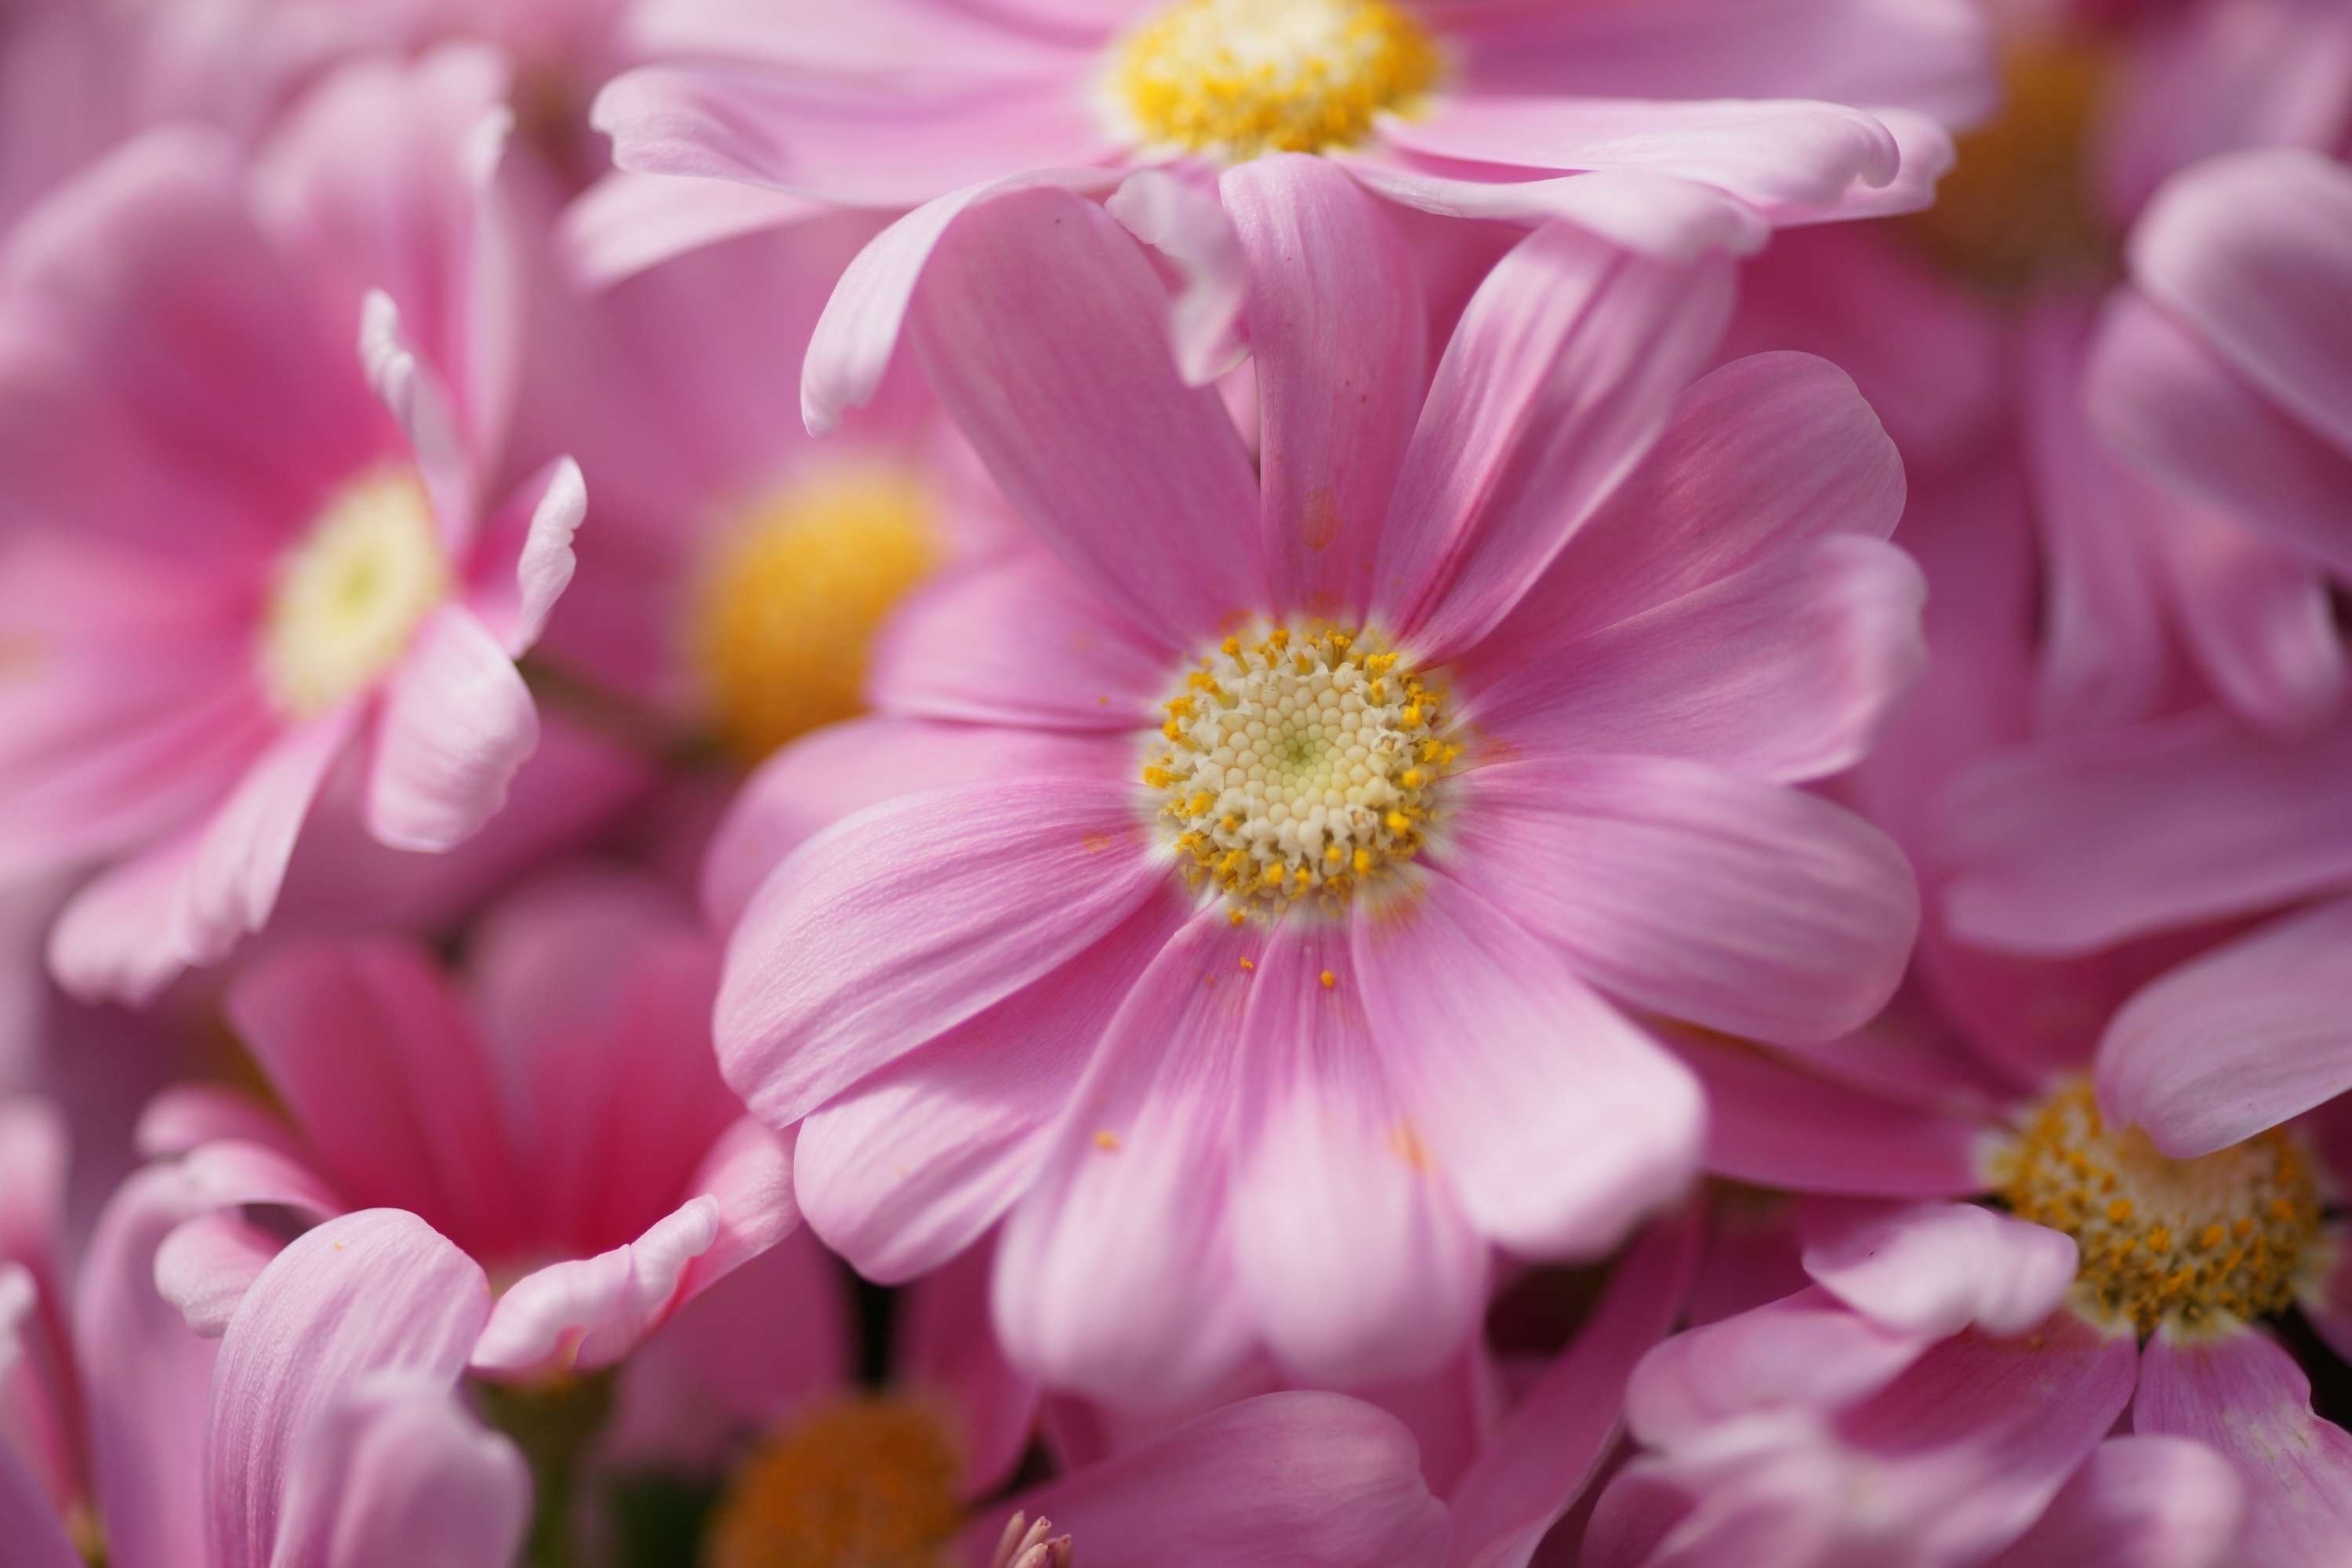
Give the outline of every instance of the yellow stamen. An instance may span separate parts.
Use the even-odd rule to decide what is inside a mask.
[[[929,1407],[912,1400],[868,1397],[834,1402],[796,1421],[761,1447],[732,1475],[706,1534],[702,1558],[705,1568],[940,1568],[962,1521],[956,1450],[944,1420]]]

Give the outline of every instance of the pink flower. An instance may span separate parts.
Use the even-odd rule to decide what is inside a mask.
[[[760,216],[745,205],[785,193],[891,211],[913,207],[847,274],[821,332],[803,410],[818,431],[870,395],[929,252],[961,211],[991,192],[1041,182],[1108,194],[1114,212],[1194,278],[1176,326],[1187,379],[1203,381],[1231,361],[1242,266],[1221,185],[1251,158],[1275,153],[1324,153],[1385,198],[1449,217],[1570,223],[1665,260],[1720,247],[1756,249],[1772,227],[1917,208],[1950,160],[1943,124],[1972,118],[1989,100],[1982,24],[1965,4],[1812,0],[1727,8],[1705,0],[1633,7],[1416,5],[1399,0],[1147,0],[1076,7],[1034,0],[986,13],[927,0],[775,8],[728,0],[673,0],[646,6],[635,26],[647,53],[694,62],[633,70],[604,89],[595,110],[625,174],[585,216],[583,240],[591,268],[609,272],[666,236],[672,250]],[[727,183],[698,197],[665,192],[643,174],[714,176]]]
[[[108,159],[17,229],[0,268],[0,475],[13,510],[0,625],[16,657],[0,677],[1,877],[64,865],[101,865],[54,930],[51,964],[74,990],[143,998],[184,966],[213,961],[268,920],[305,814],[335,762],[362,740],[368,755],[366,820],[376,839],[403,849],[447,849],[492,816],[537,736],[535,710],[511,660],[531,643],[569,576],[584,495],[577,468],[559,460],[494,510],[482,495],[505,423],[517,320],[507,244],[492,189],[504,71],[491,56],[451,50],[409,68],[359,68],[328,84],[249,166],[197,132],[160,132]]]
[[[170,1158],[195,1211],[162,1246],[156,1279],[194,1327],[217,1332],[279,1237],[250,1218],[253,1205],[277,1205],[310,1222],[369,1205],[410,1209],[499,1275],[504,1283],[466,1359],[478,1373],[510,1379],[619,1362],[676,1308],[781,1238],[794,1226],[787,1146],[742,1115],[701,1050],[718,956],[667,898],[634,881],[572,876],[518,895],[493,913],[476,941],[470,1007],[415,945],[386,937],[288,949],[256,963],[229,989],[227,1011],[286,1107],[290,1126],[230,1091],[192,1086],[159,1100],[142,1131],[149,1152]]]
[[[1007,1215],[993,1306],[1013,1360],[1054,1382],[1116,1399],[1181,1400],[1259,1347],[1306,1377],[1354,1379],[1433,1365],[1465,1340],[1482,1306],[1488,1245],[1544,1256],[1600,1254],[1687,1181],[1703,1119],[1690,1082],[1622,1006],[1779,1040],[1835,1036],[1874,1012],[1898,976],[1916,918],[1910,872],[1883,836],[1793,784],[1850,764],[1916,667],[1916,572],[1880,537],[1901,509],[1900,468],[1867,410],[1827,365],[1772,355],[1685,385],[1720,330],[1729,265],[1647,262],[1561,227],[1538,231],[1502,261],[1474,299],[1423,395],[1422,314],[1401,244],[1374,201],[1325,161],[1272,157],[1237,169],[1229,191],[1254,261],[1249,313],[1265,431],[1256,473],[1214,395],[1181,384],[1160,328],[1160,285],[1139,247],[1095,205],[1058,191],[1022,192],[974,209],[912,321],[940,396],[1059,564],[1029,559],[941,584],[899,622],[868,683],[878,716],[816,737],[772,762],[712,849],[713,904],[736,924],[717,1020],[722,1069],[770,1126],[803,1123],[797,1181],[819,1234],[877,1279],[917,1275]]]

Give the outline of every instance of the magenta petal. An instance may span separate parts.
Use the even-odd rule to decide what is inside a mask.
[[[1448,1533],[1445,1508],[1423,1485],[1413,1438],[1394,1418],[1369,1404],[1331,1394],[1295,1392],[1268,1394],[1225,1406],[1153,1441],[1015,1498],[1012,1505],[1084,1542],[1088,1568],[1192,1568],[1208,1563],[1245,1568],[1276,1564],[1337,1568],[1396,1568],[1440,1562]],[[1001,1505],[974,1521],[964,1543],[969,1560],[982,1563],[1012,1508]]]
[[[2015,1336],[2032,1329],[2054,1310],[2074,1283],[2077,1257],[2071,1237],[1970,1204],[1900,1205],[1814,1200],[1803,1206],[1803,1268],[1813,1280],[1874,1321],[1900,1331],[1941,1337],[1976,1324],[1995,1336]]]
[[[2108,1439],[2079,1467],[2029,1531],[1990,1562],[1988,1568],[2221,1568],[2234,1560],[2245,1511],[2245,1488],[2229,1460],[2211,1447],[2181,1437],[2137,1436]]]
[[[8,1540],[13,1561],[21,1568],[84,1568],[84,1561],[68,1540],[47,1494],[12,1450],[0,1444],[0,1537]]]
[[[1234,616],[1268,604],[1258,526],[1259,497],[1245,449],[1213,389],[1185,385],[1170,353],[1166,291],[1138,242],[1099,207],[1063,190],[1014,191],[965,212],[925,279],[914,320],[924,362],[939,395],[1020,514],[1043,541],[1137,633],[1188,656]]]
[[[2167,1154],[2186,1159],[2224,1148],[2332,1099],[2352,1086],[2352,900],[2342,899],[2271,925],[2172,971],[2136,994],[2114,1017],[2100,1043],[2097,1077],[2101,1105],[2117,1125],[2144,1125]]]
[[[320,1487],[302,1477],[333,1431],[336,1408],[361,1380],[380,1373],[406,1373],[452,1388],[490,1306],[481,1268],[412,1215],[394,1210],[372,1210],[328,1221],[292,1242],[249,1291],[220,1347],[205,1448],[214,1562],[220,1568],[259,1568],[278,1562],[325,1563],[336,1526],[331,1512],[344,1487]]]
[[[1427,1373],[1470,1340],[1487,1297],[1487,1247],[1413,1135],[1410,1111],[1381,1068],[1357,997],[1322,984],[1320,975],[1347,968],[1347,933],[1334,924],[1293,918],[1276,927],[1256,948],[1239,1045],[1243,1079],[1232,1175],[1234,1242],[1239,1276],[1275,1358],[1300,1384],[1360,1388],[1374,1381]]]
[[[1419,410],[1427,353],[1427,310],[1411,255],[1395,226],[1357,183],[1327,159],[1286,155],[1255,159],[1225,172],[1219,189],[1249,258],[1247,322],[1263,416],[1260,476],[1265,549],[1280,607],[1355,620],[1369,602],[1378,532]]]
[[[508,651],[468,609],[448,605],[425,623],[404,662],[392,678],[376,727],[367,800],[369,831],[389,847],[415,850],[447,850],[471,837],[504,805],[509,784],[537,745],[540,726],[532,700]]]
[[[286,1502],[286,1526],[275,1562],[347,1568],[404,1568],[428,1563],[439,1568],[504,1568],[514,1561],[531,1515],[531,1481],[522,1457],[508,1438],[483,1428],[446,1377],[404,1370],[374,1373],[356,1379],[321,1411],[291,1478]]]
[[[1113,930],[1174,875],[1165,859],[1147,847],[1128,785],[1081,778],[1047,778],[932,790],[877,805],[812,837],[772,873],[734,931],[716,1015],[716,1045],[726,1079],[770,1126],[789,1125],[849,1085],[1054,971]]]
[[[1446,1561],[1450,1568],[1526,1568],[1549,1529],[1590,1486],[1620,1430],[1625,1389],[1635,1362],[1668,1332],[1691,1288],[1702,1231],[1694,1215],[1666,1221],[1635,1246],[1612,1273],[1605,1293],[1579,1327],[1570,1345],[1525,1393],[1504,1427],[1488,1443],[1448,1499],[1455,1532]]]
[[[1686,267],[1648,261],[1558,225],[1539,229],[1505,256],[1478,288],[1442,359],[1404,463],[1383,531],[1375,579],[1376,616],[1425,657],[1441,662],[1474,644],[1500,620],[1665,428],[1675,395],[1703,369],[1731,308],[1732,268],[1721,257]]]
[[[992,1294],[997,1326],[1011,1358],[1045,1382],[1118,1404],[1169,1407],[1203,1397],[1238,1367],[1254,1337],[1250,1309],[1234,1277],[1227,1159],[1238,1087],[1231,1059],[1252,987],[1237,962],[1253,942],[1214,905],[1197,912],[1134,983],[1073,1095],[1055,1153],[1004,1224]]]
[[[1592,1256],[1605,1251],[1643,1217],[1677,1195],[1696,1170],[1705,1114],[1696,1083],[1664,1050],[1575,978],[1567,958],[1455,879],[1430,870],[1386,906],[1355,911],[1349,962],[1337,972],[1340,996],[1360,994],[1401,1113],[1475,1224],[1491,1238],[1532,1256]]]
[[[1737,1034],[1795,1040],[1825,1040],[1859,1026],[1884,1005],[1899,981],[1919,916],[1911,871],[1895,843],[1857,816],[1812,795],[1669,758],[1587,757],[1496,763],[1454,780],[1448,803],[1458,812],[1444,860],[1533,931],[1563,947],[1581,977],[1644,1008]]]
[[[2245,1486],[2246,1522],[2236,1539],[2237,1561],[2267,1568],[2324,1563],[2338,1553],[2352,1527],[2352,1435],[2311,1411],[2309,1382],[2294,1359],[2262,1330],[2241,1328],[2188,1343],[2161,1332],[2146,1345],[2132,1415],[2135,1432],[2189,1437],[2216,1449],[2233,1464]]]

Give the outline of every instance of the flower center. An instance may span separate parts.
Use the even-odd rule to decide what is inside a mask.
[[[1115,98],[1144,141],[1237,161],[1273,152],[1313,152],[1351,146],[1364,140],[1380,112],[1403,110],[1434,82],[1441,63],[1434,45],[1414,17],[1387,0],[1178,0],[1125,37],[1113,66]]]
[[[2093,190],[2091,142],[2106,100],[2112,53],[2092,37],[2061,34],[2014,41],[2005,54],[2003,107],[1993,120],[1957,141],[1958,163],[1940,182],[1931,208],[1899,220],[1935,260],[1957,275],[1996,294],[2011,295],[2038,281],[2112,270],[2116,243]]]
[[[1152,747],[1142,773],[1143,783],[1159,792],[1184,868],[1195,886],[1213,881],[1232,900],[1237,921],[1246,910],[1315,893],[1341,901],[1391,863],[1410,858],[1421,847],[1442,776],[1464,749],[1446,735],[1441,694],[1368,635],[1318,628],[1298,637],[1277,626],[1251,647],[1231,637],[1188,676],[1185,689],[1165,703],[1164,744]]]
[[[2042,1102],[1995,1161],[2000,1194],[2018,1216],[2070,1234],[2080,1247],[2074,1304],[2095,1321],[2129,1325],[2144,1335],[2164,1323],[2194,1328],[2230,1319],[2249,1321],[2288,1306],[2317,1266],[2321,1213],[2312,1160],[2294,1134],[2281,1127],[2211,1154],[2186,1160],[2166,1158],[2137,1126],[2117,1133],[2105,1127],[2088,1082],[2065,1085]]]
[[[277,707],[301,719],[326,710],[362,690],[399,659],[421,621],[446,597],[452,578],[425,491],[415,472],[401,468],[371,474],[346,485],[331,498],[306,536],[281,558],[264,618],[259,655],[262,681]]]
[[[958,1496],[959,1461],[944,1423],[927,1406],[904,1399],[861,1397],[831,1403],[788,1426],[755,1452],[730,1478],[705,1538],[705,1568],[944,1568],[964,1513]]]
[[[853,716],[863,710],[862,689],[870,645],[886,617],[934,565],[937,550],[930,498],[910,477],[885,467],[827,469],[786,486],[743,513],[725,534],[699,579],[689,618],[689,656],[715,733],[732,753],[751,763],[813,728]]]

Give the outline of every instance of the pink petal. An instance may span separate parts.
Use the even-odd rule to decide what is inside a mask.
[[[427,1214],[473,1250],[494,1253],[513,1243],[522,1184],[499,1110],[502,1098],[473,1026],[426,955],[410,943],[379,938],[289,948],[266,957],[243,973],[227,993],[226,1011],[307,1138],[319,1168],[353,1205],[389,1204]]]
[[[2217,1450],[2234,1466],[2244,1487],[2246,1519],[2234,1541],[2239,1562],[2262,1565],[2323,1563],[2339,1551],[2352,1522],[2352,1435],[2310,1410],[2310,1383],[2289,1354],[2260,1330],[2240,1328],[2198,1342],[2181,1342],[2161,1332],[2146,1345],[2132,1419],[2136,1433],[2189,1437]]]
[[[1425,1373],[1459,1351],[1475,1331],[1487,1295],[1487,1249],[1413,1132],[1410,1111],[1381,1071],[1357,995],[1321,984],[1320,975],[1348,968],[1346,933],[1329,923],[1293,918],[1277,925],[1256,944],[1238,1048],[1249,1089],[1241,1097],[1232,1176],[1234,1243],[1239,1279],[1277,1362],[1301,1384],[1360,1388],[1373,1381]]]
[[[468,610],[453,605],[437,612],[420,627],[406,658],[390,680],[376,727],[367,802],[368,826],[378,840],[393,847],[433,851],[450,849],[472,836],[504,805],[509,784],[539,742],[539,722],[530,692],[498,638]]]
[[[468,572],[474,584],[467,596],[470,607],[509,657],[519,657],[536,644],[556,603],[572,579],[576,563],[572,542],[586,513],[587,497],[581,470],[570,458],[555,459],[525,484],[488,521]]]
[[[1531,1255],[1593,1256],[1608,1249],[1643,1216],[1677,1195],[1696,1167],[1705,1117],[1696,1082],[1658,1046],[1575,979],[1565,959],[1460,881],[1431,870],[1388,908],[1360,910],[1352,921],[1351,961],[1337,969],[1339,994],[1360,994],[1398,1104],[1473,1222],[1492,1239]]]
[[[2116,1124],[2144,1126],[2167,1155],[2186,1159],[2221,1150],[2326,1101],[2352,1085],[2352,899],[2342,899],[2271,925],[2191,962],[2138,991],[2113,1019],[2100,1043],[2096,1077],[2101,1105]]]
[[[2336,626],[2328,578],[2303,555],[2276,544],[2240,521],[2172,495],[2143,487],[2151,515],[2160,521],[2158,546],[2189,649],[2217,692],[2252,724],[2284,739],[2318,728],[2338,708],[2352,682],[2345,641]]]
[[[905,1386],[927,1394],[949,1412],[960,1433],[959,1451],[964,1458],[958,1484],[966,1498],[976,1500],[999,1492],[1019,1465],[1031,1442],[1037,1416],[1040,1388],[1008,1362],[990,1322],[989,1292],[995,1248],[985,1242],[969,1248],[930,1274],[905,1296],[894,1358]]]
[[[1962,1196],[1982,1191],[1987,1184],[1978,1157],[1988,1126],[1970,1118],[1905,1105],[1811,1073],[1753,1047],[1678,1034],[1669,1037],[1679,1056],[1696,1073],[1706,1091],[1709,1115],[1706,1164],[1709,1172],[1738,1181],[1802,1191],[1888,1196]]]
[[[774,871],[749,906],[731,940],[716,1016],[716,1045],[726,1079],[770,1126],[787,1126],[851,1084],[1062,966],[1117,927],[1173,876],[1162,858],[1148,852],[1127,788],[1095,780],[1059,777],[928,791],[868,809],[812,837]],[[987,835],[972,834],[975,820],[992,825]]]
[[[1268,604],[1257,527],[1258,496],[1244,447],[1213,390],[1185,386],[1170,355],[1164,289],[1136,241],[1098,207],[1062,190],[1014,191],[964,213],[925,284],[915,320],[929,375],[940,398],[1017,510],[1047,545],[1138,634],[1188,655],[1236,615]]]
[[[1809,1277],[1853,1309],[1891,1330],[1932,1337],[1953,1335],[1973,1324],[1996,1336],[2016,1336],[2032,1328],[2055,1310],[2074,1284],[2077,1257],[2071,1237],[1970,1204],[1890,1204],[1815,1199],[1803,1207],[1803,1266]]]
[[[2352,764],[2352,723],[2341,722],[2292,746],[2264,741],[2217,709],[2208,708],[2120,731],[2051,737],[1988,760],[1958,776],[1946,803],[1944,856],[1957,871],[1946,892],[1945,916],[1955,936],[1998,951],[2052,954],[2082,952],[2168,928],[2262,910],[2352,881],[2352,798],[2341,786]]]
[[[1045,170],[983,181],[929,200],[891,225],[858,255],[840,279],[809,343],[803,369],[802,404],[804,423],[813,435],[831,434],[846,410],[866,405],[877,393],[890,366],[919,282],[934,251],[958,217],[999,195],[1039,186],[1090,189],[1109,187],[1117,177],[1107,171]]]
[[[362,299],[359,314],[358,351],[366,381],[405,437],[415,469],[430,499],[442,544],[452,556],[464,556],[473,544],[480,502],[476,451],[469,446],[455,399],[439,368],[423,356],[405,333],[397,303],[382,290],[371,290]]]
[[[2245,1489],[2229,1461],[2210,1447],[2178,1437],[2135,1436],[2107,1439],[2078,1468],[2028,1532],[1993,1559],[1988,1568],[2221,1568],[2231,1560],[2242,1537]]]
[[[1694,1215],[1665,1222],[1634,1246],[1563,1353],[1539,1375],[1449,1498],[1454,1536],[1445,1562],[1453,1568],[1526,1568],[1547,1531],[1592,1482],[1620,1431],[1625,1387],[1636,1360],[1667,1334],[1692,1284],[1701,1232]]]
[[[919,590],[896,612],[873,649],[866,682],[867,696],[877,708],[893,715],[1030,728],[1126,731],[1158,727],[1157,704],[1182,684],[1179,662],[1110,612],[1085,583],[1043,552],[1023,550],[1010,558],[948,574]]]
[[[713,1245],[719,1233],[718,1204],[708,1195],[697,1195],[630,1243],[591,1258],[555,1263],[523,1276],[500,1295],[471,1351],[471,1365],[488,1376],[522,1379],[601,1369],[625,1357],[670,1310],[688,1265]]]
[[[1665,265],[1687,265],[1717,251],[1746,256],[1761,248],[1771,232],[1769,223],[1748,205],[1705,184],[1674,176],[1641,171],[1619,171],[1506,182],[1426,173],[1370,157],[1339,155],[1338,160],[1372,192],[1401,205],[1449,218],[1489,220],[1532,227],[1558,222]]]
[[[141,1113],[133,1142],[139,1154],[149,1161],[182,1154],[206,1143],[229,1141],[263,1145],[289,1158],[299,1158],[297,1142],[276,1111],[253,1094],[224,1086],[193,1083],[171,1086],[151,1100]]]
[[[1446,1510],[1423,1485],[1412,1436],[1395,1419],[1366,1403],[1327,1393],[1277,1393],[1228,1405],[1155,1441],[1026,1493],[976,1518],[964,1542],[968,1561],[982,1563],[1013,1506],[1088,1544],[1088,1568],[1190,1568],[1195,1564],[1315,1564],[1317,1568],[1390,1568],[1440,1561],[1447,1534]]]
[[[1580,976],[1643,1007],[1737,1034],[1802,1040],[1826,1039],[1855,1027],[1882,1007],[1900,980],[1917,921],[1916,893],[1901,852],[1874,827],[1819,797],[1677,760],[1590,756],[1491,764],[1454,780],[1449,802],[1456,813],[1444,860],[1535,932],[1564,947]]]
[[[705,918],[715,930],[727,931],[737,923],[767,875],[806,838],[842,817],[948,779],[1017,778],[1024,775],[1076,776],[1127,782],[1137,763],[1129,740],[1000,726],[873,717],[826,727],[802,739],[769,759],[737,793],[705,856],[700,891]]]
[[[795,1181],[811,1225],[866,1277],[888,1283],[912,1279],[968,1248],[1037,1178],[1052,1148],[1052,1138],[1117,1010],[1155,956],[1181,929],[1190,909],[1172,885],[1080,954],[970,1020],[887,1064],[809,1112],[795,1152]]]
[[[484,1429],[446,1377],[394,1370],[361,1377],[322,1411],[288,1486],[285,1531],[276,1561],[352,1568],[404,1568],[423,1562],[453,1568],[502,1568],[515,1560],[531,1516],[531,1484],[523,1458],[508,1437]]]
[[[1239,237],[1214,184],[1170,170],[1146,168],[1128,174],[1104,202],[1105,208],[1140,241],[1156,250],[1174,274],[1178,284],[1171,312],[1171,346],[1179,372],[1188,385],[1206,385],[1234,369],[1250,352],[1240,329],[1247,289],[1247,264]]]
[[[1034,26],[1045,0],[1021,0],[980,13],[938,0],[814,0],[782,10],[758,0],[677,0],[630,16],[627,31],[647,57],[727,59],[863,77],[908,70],[964,73],[1039,67],[1077,47],[1066,26]],[[1090,4],[1123,8],[1126,0],[1057,0],[1065,6]],[[1091,29],[1098,38],[1108,26]]]
[[[1247,329],[1263,413],[1260,475],[1265,546],[1281,606],[1356,619],[1370,599],[1373,550],[1420,405],[1426,363],[1426,311],[1411,255],[1396,228],[1359,185],[1328,160],[1286,154],[1252,160],[1225,172],[1218,187],[1248,256]]]
[[[1671,1446],[1737,1416],[1787,1408],[1830,1413],[1867,1398],[1897,1378],[1933,1346],[1933,1340],[1880,1325],[1853,1311],[1817,1286],[1749,1311],[1674,1336],[1645,1355],[1633,1372],[1626,1394],[1625,1418],[1633,1436],[1644,1444]]]
[[[1819,540],[1523,663],[1462,703],[1462,716],[1491,731],[1507,754],[1613,753],[1686,758],[1740,773],[1794,783],[1841,771],[1863,756],[1926,662],[1919,617],[1927,584],[1908,555],[1874,539],[1843,536]]]
[[[5,1534],[22,1568],[83,1568],[83,1559],[69,1542],[47,1496],[12,1449],[0,1445],[0,1534]]]
[[[614,172],[599,179],[570,205],[563,214],[559,242],[573,275],[592,290],[611,287],[672,258],[748,234],[780,227],[824,206],[811,197],[726,181]]]
[[[1890,534],[1905,508],[1903,460],[1845,372],[1813,355],[1778,353],[1749,355],[1711,372],[1677,394],[1664,431],[1644,459],[1598,509],[1490,639],[1473,651],[1467,668],[1506,674],[1515,668],[1511,648],[1554,646],[1601,630],[1774,558],[1825,533]]]
[[[1230,1057],[1252,988],[1237,960],[1255,944],[1213,905],[1194,915],[1131,986],[1076,1091],[1054,1155],[1007,1220],[999,1247],[993,1299],[996,1324],[1012,1361],[1046,1383],[1119,1404],[1166,1407],[1202,1396],[1236,1368],[1252,1340],[1251,1310],[1234,1281],[1226,1160],[1238,1087]]]
[[[413,1215],[394,1210],[372,1210],[331,1220],[292,1242],[249,1291],[219,1349],[205,1447],[213,1560],[221,1568],[256,1568],[279,1562],[324,1564],[334,1527],[325,1513],[343,1487],[320,1488],[302,1476],[333,1432],[336,1407],[361,1380],[383,1372],[404,1373],[452,1388],[490,1304],[481,1268]]]
[[[1731,305],[1731,267],[1720,257],[1691,267],[1660,265],[1557,226],[1538,230],[1497,264],[1475,293],[1441,361],[1395,490],[1376,567],[1377,616],[1432,660],[1444,661],[1492,630],[1602,500],[1624,479],[1664,428],[1675,395],[1711,354]]]
[[[284,1245],[283,1236],[231,1211],[202,1215],[175,1229],[158,1250],[155,1261],[155,1289],[165,1300],[177,1307],[191,1331],[210,1339],[226,1331],[233,1312],[251,1285]]]

